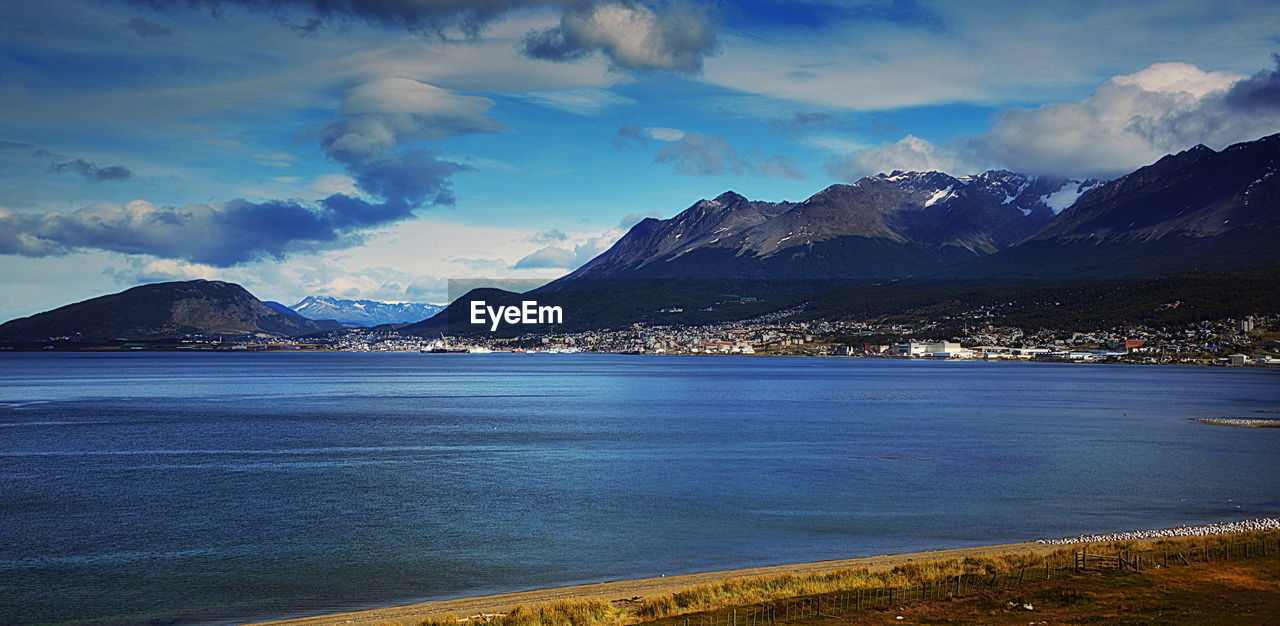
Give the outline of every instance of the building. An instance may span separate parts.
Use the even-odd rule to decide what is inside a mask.
[[[969,358],[973,356],[973,352],[963,348],[959,343],[943,341],[932,343],[910,342],[893,345],[890,353],[896,356],[946,358]]]
[[[1234,354],[1228,355],[1228,365],[1237,366],[1241,366],[1246,364],[1248,358],[1246,354]]]

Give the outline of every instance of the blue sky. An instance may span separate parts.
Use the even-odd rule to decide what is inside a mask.
[[[260,297],[291,303],[310,295],[441,302],[448,278],[476,276],[554,278],[602,251],[642,216],[670,217],[697,200],[732,189],[756,200],[801,200],[831,184],[894,169],[936,169],[960,175],[997,167],[1066,177],[1114,176],[1200,142],[1214,148],[1280,131],[1275,52],[1280,49],[1280,6],[1270,2],[798,2],[386,0],[174,1],[55,0],[0,5],[0,290],[0,320],[152,281],[203,277],[239,281]]]

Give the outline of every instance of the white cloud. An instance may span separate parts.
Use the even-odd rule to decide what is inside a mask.
[[[583,237],[571,249],[563,246],[546,246],[524,256],[513,265],[511,269],[536,269],[541,268],[570,270],[575,269],[594,258],[607,249],[622,235],[621,231],[611,230],[599,235]]]
[[[206,265],[189,263],[184,261],[171,259],[151,259],[135,266],[138,282],[150,282],[201,279],[217,279],[220,274],[219,269]]]
[[[686,136],[685,132],[679,129],[660,127],[646,127],[641,130],[650,138],[656,140],[669,142],[678,141],[682,139]]]
[[[1235,142],[1250,140],[1280,131],[1280,101],[1269,108],[1237,104],[1247,97],[1239,95],[1249,84],[1242,75],[1219,71],[1206,71],[1187,63],[1157,63],[1135,73],[1112,77],[1082,100],[1047,104],[1036,108],[1013,108],[1000,113],[991,129],[979,139],[983,150],[993,158],[1018,170],[1073,176],[1117,176],[1199,143],[1218,149]],[[1261,71],[1253,80],[1266,82],[1274,73]]]
[[[577,257],[573,251],[564,248],[553,246],[547,246],[526,255],[516,262],[512,267],[516,269],[527,268],[574,268],[578,266]]]
[[[595,116],[614,106],[633,104],[634,100],[617,94],[606,89],[583,87],[568,89],[532,91],[515,94],[516,97],[549,107],[584,116]]]
[[[1250,77],[1223,71],[1206,71],[1187,63],[1157,63],[1136,72],[1108,78],[1085,99],[1051,103],[1033,108],[1008,108],[997,115],[991,128],[974,138],[959,137],[941,146],[911,135],[870,148],[858,149],[827,165],[828,173],[846,180],[893,170],[938,171],[959,175],[999,166],[1023,172],[1069,177],[1115,177],[1200,143],[1215,149],[1280,132],[1280,57],[1276,69],[1259,71]]]
[[[326,128],[323,144],[327,152],[336,159],[345,163],[384,153],[395,147],[420,140],[433,140],[460,135],[504,131],[506,127],[486,116],[485,112],[494,104],[487,98],[457,94],[435,86],[406,78],[383,78],[356,86],[347,92],[339,111],[343,118]]]
[[[318,200],[336,194],[343,194],[355,197],[363,197],[362,192],[357,188],[355,179],[345,174],[327,174],[318,176],[307,185],[302,194],[305,199]]]
[[[1216,3],[1182,0],[1158,3],[1105,3],[1083,7],[1057,2],[1012,4],[920,0],[917,10],[933,18],[916,23],[865,18],[874,9],[867,5],[849,8],[850,20],[830,20],[820,29],[776,29],[771,32],[728,33],[721,37],[723,54],[707,60],[703,75],[708,82],[743,92],[846,110],[874,110],[960,102],[994,104],[1062,99],[1122,68],[1146,65],[1157,59],[1183,59],[1205,66],[1243,70],[1267,57],[1275,47],[1275,24],[1280,23],[1280,5],[1237,2]]]
[[[800,143],[819,150],[841,154],[846,154],[871,147],[864,142],[853,138],[835,135],[820,134],[802,137]]]
[[[852,181],[865,176],[897,170],[908,171],[940,171],[958,175],[967,174],[981,169],[970,152],[953,147],[937,145],[912,135],[907,135],[895,142],[887,142],[875,147],[855,151],[843,159],[828,163],[827,168],[829,173],[839,178]]]

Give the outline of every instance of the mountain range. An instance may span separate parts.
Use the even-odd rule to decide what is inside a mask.
[[[744,318],[796,306],[834,316],[855,309],[887,315],[894,310],[938,311],[961,302],[970,307],[992,302],[1082,300],[1090,311],[1127,293],[1123,317],[1152,308],[1149,278],[1163,276],[1161,299],[1188,290],[1204,301],[1192,308],[1208,314],[1253,312],[1263,300],[1239,292],[1275,283],[1280,262],[1280,134],[1215,150],[1199,145],[1110,181],[1040,177],[999,170],[958,178],[939,172],[891,172],[831,186],[801,202],[755,202],[733,192],[697,202],[672,218],[642,220],[606,251],[569,274],[535,291],[540,303],[564,305],[566,331],[643,321],[668,324]],[[0,325],[0,341],[99,341],[217,334],[273,336],[299,335],[354,325],[405,324],[399,332],[432,336],[442,332],[470,332],[467,310],[472,299],[517,305],[526,295],[490,289],[466,294],[447,307],[310,297],[291,307],[259,301],[238,285],[212,280],[145,285]],[[1088,312],[1064,304],[1072,320]]]
[[[354,300],[323,296],[308,296],[288,309],[302,316],[314,320],[333,320],[349,327],[368,327],[389,324],[400,324],[416,322],[431,317],[443,309],[443,305],[402,302],[386,302],[367,300]]]
[[[1201,144],[1111,181],[1039,177],[999,170],[958,178],[939,172],[892,172],[829,187],[800,203],[752,201],[732,191],[694,204],[669,220],[647,219],[633,226],[613,247],[543,290],[554,291],[584,288],[593,280],[658,278],[673,279],[890,279],[910,277],[975,278],[1108,278],[1149,276],[1189,269],[1215,269],[1260,263],[1280,257],[1280,180],[1274,176],[1280,159],[1280,134],[1214,151]]]
[[[926,274],[1001,251],[1039,232],[1080,195],[1100,185],[1102,181],[1037,177],[995,169],[975,176],[958,178],[939,172],[896,172],[867,177],[852,184],[835,184],[800,203],[751,201],[731,190],[711,200],[701,200],[669,220],[647,219],[634,226],[612,248],[555,283],[552,290],[585,279],[650,278],[812,278],[881,279]]]

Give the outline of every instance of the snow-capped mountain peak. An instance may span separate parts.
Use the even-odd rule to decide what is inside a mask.
[[[398,324],[422,321],[434,315],[444,308],[443,305],[403,302],[387,302],[367,300],[351,300],[325,296],[308,296],[293,306],[293,310],[304,317],[317,320],[335,320],[348,326],[374,326],[384,324]]]

